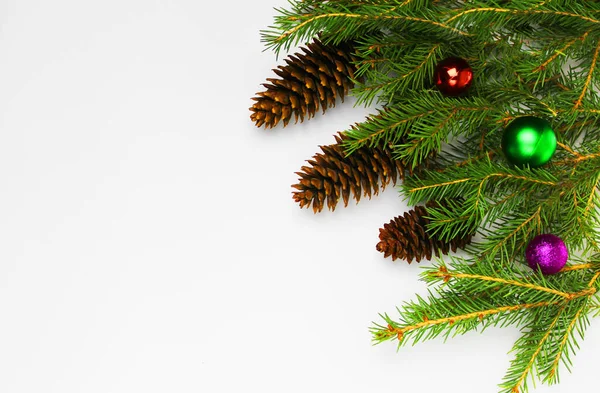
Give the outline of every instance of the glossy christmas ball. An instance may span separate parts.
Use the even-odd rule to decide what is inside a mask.
[[[472,83],[473,77],[473,72],[466,60],[456,57],[451,57],[445,59],[438,63],[435,69],[434,78],[435,84],[442,93],[448,96],[457,96],[462,94],[468,90]]]
[[[556,136],[549,122],[543,119],[532,116],[524,116],[514,120],[505,128],[502,140],[502,149],[508,161],[514,165],[521,166],[539,167],[550,161],[557,147],[557,141]]]
[[[528,245],[526,251],[526,259],[530,267],[535,270],[540,269],[544,275],[550,275],[558,273],[566,264],[568,257],[568,251],[566,245],[560,237],[552,234],[542,234],[535,237]]]

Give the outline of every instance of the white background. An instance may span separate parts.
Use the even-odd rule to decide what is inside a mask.
[[[380,225],[408,209],[392,187],[373,200],[319,215],[298,208],[291,196],[295,173],[322,145],[332,143],[334,133],[363,118],[370,110],[353,107],[352,101],[302,125],[268,131],[256,129],[249,119],[251,98],[278,62],[273,53],[263,51],[259,30],[267,27],[284,0],[237,1],[62,0],[46,1],[1,1],[0,9],[0,393],[189,392],[432,392],[495,393],[511,358],[507,353],[518,336],[517,329],[493,329],[452,339],[445,344],[439,340],[397,350],[393,342],[372,347],[368,328],[381,312],[395,313],[395,307],[427,289],[418,279],[419,266],[386,260],[375,249]],[[538,392],[580,392],[597,390],[597,349],[600,343],[600,325],[594,320],[570,375],[564,370],[559,387],[538,387]]]

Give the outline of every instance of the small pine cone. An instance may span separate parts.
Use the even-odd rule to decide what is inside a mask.
[[[301,166],[301,172],[295,172],[300,176],[299,183],[291,186],[299,191],[292,192],[294,200],[299,203],[301,208],[312,206],[314,213],[322,211],[325,205],[333,212],[341,196],[346,207],[352,194],[354,199],[359,202],[362,194],[369,197],[378,194],[379,188],[384,189],[391,181],[394,185],[399,177],[403,180],[405,173],[405,167],[401,161],[392,159],[392,149],[382,142],[377,146],[371,148],[364,146],[347,156],[342,144],[347,138],[343,133],[335,135],[336,143],[328,146],[320,146],[323,153],[317,153],[312,160],[308,160],[309,166]]]
[[[431,236],[426,232],[426,228],[430,221],[426,218],[427,212],[426,207],[421,206],[416,207],[400,216],[395,218],[381,228],[379,236],[380,240],[376,247],[377,250],[384,253],[384,257],[392,256],[392,260],[401,259],[406,259],[410,264],[414,258],[418,263],[423,257],[430,261],[434,253],[437,258],[442,254],[447,255],[451,248],[454,253],[458,248],[462,249],[471,242],[472,235],[464,237],[457,237],[448,242],[441,241],[436,235]],[[437,206],[437,202],[427,202],[427,207],[433,207]]]
[[[352,80],[356,68],[352,63],[354,59],[354,46],[350,43],[343,43],[339,45],[325,45],[316,39],[300,49],[304,52],[291,55],[285,60],[286,65],[281,65],[272,71],[280,78],[267,78],[268,83],[263,84],[266,90],[258,93],[253,99],[255,102],[250,109],[252,113],[250,117],[257,127],[273,128],[281,121],[285,127],[294,115],[295,122],[313,117],[320,107],[324,113],[327,108],[335,106],[338,95],[343,100],[354,85]]]

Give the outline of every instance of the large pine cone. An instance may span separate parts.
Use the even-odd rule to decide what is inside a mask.
[[[353,80],[356,67],[352,64],[354,60],[353,54],[354,48],[352,44],[347,42],[339,45],[325,45],[316,39],[305,47],[301,47],[302,53],[291,55],[285,60],[286,64],[273,70],[280,78],[267,78],[268,83],[263,84],[266,90],[258,93],[253,99],[255,103],[251,108],[251,119],[259,127],[273,128],[281,121],[285,127],[293,115],[296,121],[313,117],[320,107],[324,113],[329,108],[335,106],[337,97],[343,99],[354,85]]]
[[[404,259],[411,263],[413,259],[419,262],[424,258],[430,261],[433,255],[439,257],[440,253],[447,255],[449,251],[455,252],[459,248],[463,249],[471,242],[472,236],[454,238],[449,242],[442,241],[435,235],[430,236],[426,231],[426,227],[430,223],[429,219],[425,218],[427,211],[426,207],[421,206],[416,207],[400,216],[396,217],[379,229],[380,233],[379,235],[380,241],[375,248],[384,254],[384,257],[392,256],[392,260],[400,259]],[[436,207],[438,202],[428,202],[427,207]],[[443,200],[440,204],[444,204]]]
[[[347,157],[342,143],[348,138],[341,133],[335,135],[336,143],[331,145],[320,146],[323,153],[317,153],[312,160],[308,160],[309,166],[301,166],[301,172],[295,172],[300,176],[299,183],[291,186],[297,190],[293,194],[295,201],[299,203],[301,208],[312,206],[314,213],[322,211],[326,204],[328,208],[333,211],[341,198],[347,207],[351,194],[358,203],[362,195],[370,197],[378,194],[380,188],[384,189],[391,182],[395,185],[398,178],[404,179],[405,167],[401,161],[392,159],[392,149],[383,142],[372,148],[363,146]]]

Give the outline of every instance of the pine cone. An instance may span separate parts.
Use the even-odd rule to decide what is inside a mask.
[[[403,215],[395,218],[381,228],[379,236],[380,240],[376,247],[377,250],[384,253],[384,257],[392,256],[392,260],[401,259],[406,259],[410,264],[414,258],[418,263],[423,257],[430,261],[434,253],[437,258],[442,254],[447,255],[450,249],[455,253],[458,248],[462,249],[471,242],[472,235],[465,237],[458,237],[453,239],[449,242],[444,242],[438,239],[436,235],[430,236],[426,231],[426,227],[431,220],[425,218],[427,211],[425,206],[417,206]],[[434,207],[438,206],[436,202],[427,202],[427,207]]]
[[[348,138],[343,133],[335,134],[336,144],[320,147],[323,153],[317,153],[312,160],[308,160],[309,166],[302,166],[301,172],[296,172],[300,177],[298,184],[291,186],[298,190],[293,193],[294,200],[299,203],[301,208],[312,206],[314,213],[322,211],[326,202],[328,209],[334,211],[341,195],[346,207],[350,198],[350,193],[358,203],[363,194],[370,198],[373,194],[377,195],[380,187],[384,189],[391,182],[395,185],[398,178],[404,179],[405,167],[401,161],[392,159],[392,149],[382,142],[373,148],[361,147],[347,157],[342,143]]]
[[[338,95],[343,100],[354,85],[352,80],[356,67],[352,64],[354,48],[351,43],[343,43],[339,45],[325,45],[317,39],[301,48],[302,52],[291,55],[285,60],[286,64],[272,70],[280,78],[267,78],[268,83],[263,84],[266,90],[258,93],[253,99],[256,103],[249,109],[253,112],[250,117],[258,127],[274,128],[281,120],[286,127],[293,115],[296,121],[313,117],[320,107],[324,113],[327,108],[335,106]]]

